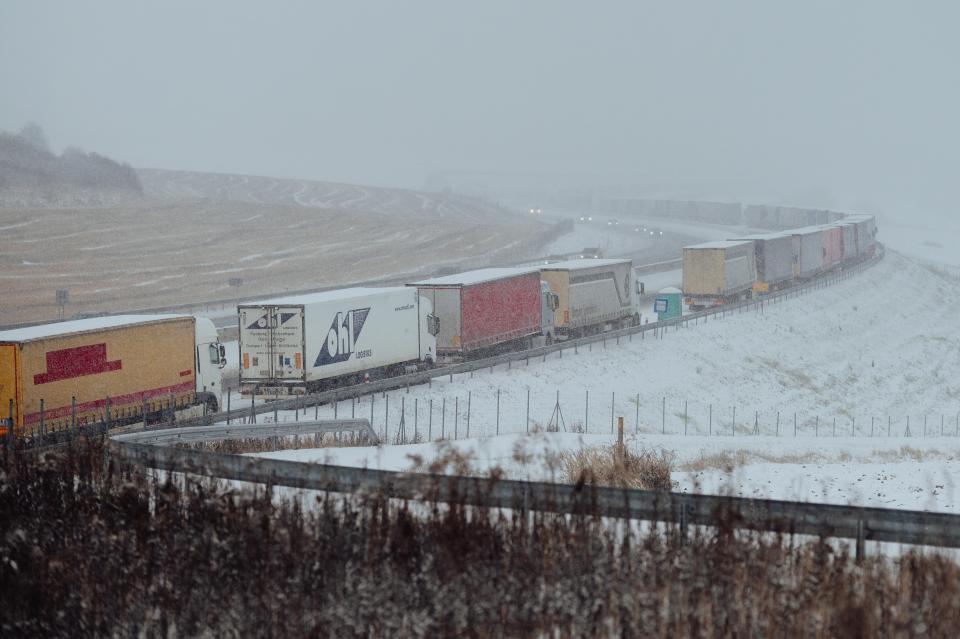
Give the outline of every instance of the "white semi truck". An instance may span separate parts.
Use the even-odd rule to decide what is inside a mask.
[[[439,321],[433,312],[431,303],[414,288],[400,287],[351,288],[238,305],[240,378],[241,392],[268,395],[302,394],[399,372],[431,366],[436,362]]]

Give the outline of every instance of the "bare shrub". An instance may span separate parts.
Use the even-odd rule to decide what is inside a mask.
[[[311,435],[294,435],[206,441],[175,444],[175,447],[227,454],[242,454],[271,452],[287,450],[365,446],[371,445],[367,439],[352,433],[337,437],[330,433]]]
[[[867,557],[858,565],[843,546],[784,536],[694,526],[684,538],[674,527],[620,527],[591,514],[560,515],[468,507],[454,501],[441,508],[368,496],[316,493],[316,500],[279,501],[269,490],[243,490],[220,483],[167,473],[164,480],[111,460],[99,441],[79,442],[51,454],[29,456],[0,449],[0,635],[12,637],[164,636],[295,637],[319,636],[464,637],[689,637],[953,637],[960,626],[960,569],[951,558],[904,549],[898,558]]]
[[[670,475],[673,463],[673,454],[663,449],[658,451],[644,450],[637,452],[630,451],[627,447],[615,445],[574,450],[558,453],[558,461],[564,477],[570,483],[586,482],[586,484],[650,490],[669,491],[673,485]]]

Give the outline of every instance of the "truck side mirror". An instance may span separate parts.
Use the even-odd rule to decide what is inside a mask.
[[[645,286],[643,282],[641,281],[637,281],[637,291],[639,295],[643,296],[645,292]]]

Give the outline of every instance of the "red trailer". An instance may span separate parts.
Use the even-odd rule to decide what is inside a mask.
[[[437,354],[447,356],[465,356],[471,352],[531,338],[540,334],[542,320],[540,275],[538,269],[522,268],[488,268],[426,280],[409,284],[418,288],[420,295],[429,299],[440,323],[437,339]]]
[[[822,269],[826,271],[831,269],[843,261],[843,246],[842,229],[838,226],[825,225],[823,228],[822,238],[823,246],[823,260]]]

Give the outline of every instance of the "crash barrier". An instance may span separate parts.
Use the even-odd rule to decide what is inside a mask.
[[[265,426],[204,427],[114,435],[108,439],[108,453],[118,460],[148,468],[207,477],[338,493],[363,493],[387,498],[578,515],[585,515],[676,524],[684,534],[689,526],[718,526],[784,534],[794,534],[855,540],[857,556],[862,558],[866,541],[960,548],[960,515],[763,499],[662,492],[595,486],[581,483],[574,485],[478,477],[409,473],[280,460],[216,452],[170,444],[209,442],[228,437],[248,437],[255,433],[272,435],[306,433],[319,426],[302,423]],[[342,420],[340,427],[365,420]]]

